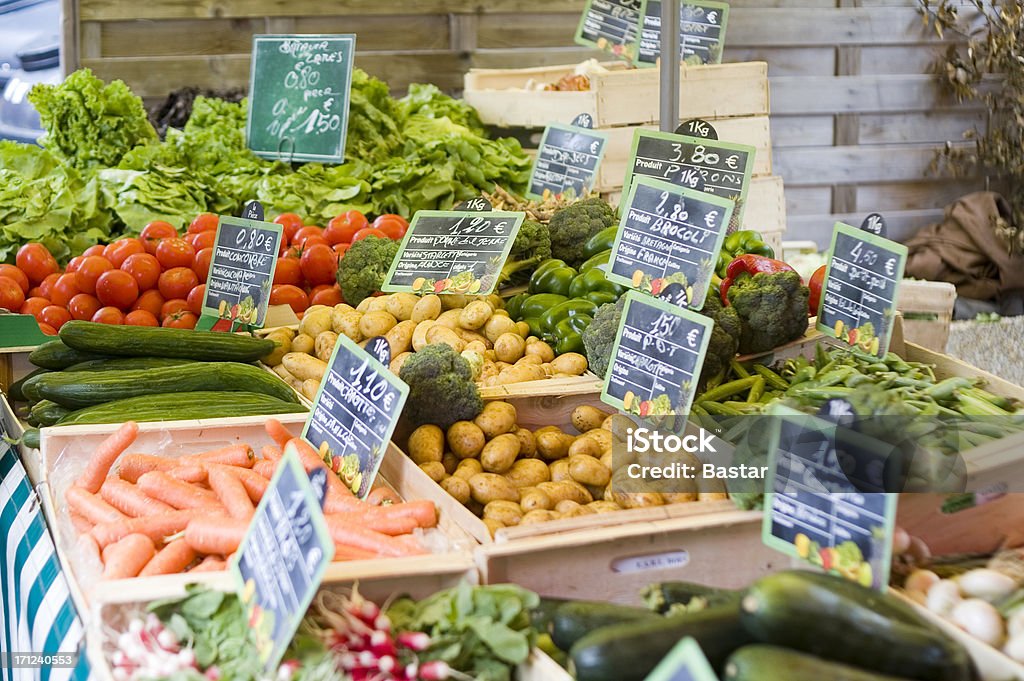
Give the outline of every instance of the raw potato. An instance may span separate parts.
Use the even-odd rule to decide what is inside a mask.
[[[469,483],[473,500],[485,505],[493,501],[502,500],[517,502],[519,498],[518,490],[506,479],[502,476],[497,474],[484,472],[475,475],[469,479]]]
[[[359,324],[359,329],[364,338],[371,338],[385,334],[397,324],[397,320],[389,313],[383,310],[369,312],[363,315]]]
[[[412,352],[403,352],[392,359],[391,363],[389,365],[390,371],[397,376],[399,375],[404,364],[414,353]]]
[[[260,359],[263,363],[271,367],[275,367],[280,365],[285,354],[292,351],[292,337],[286,333],[276,331],[267,335],[266,339],[273,341],[275,344],[275,349]]]
[[[494,438],[499,435],[511,432],[516,428],[517,411],[512,404],[502,401],[491,401],[486,403],[483,410],[473,421],[483,432],[488,439]]]
[[[439,343],[443,343],[449,345],[457,353],[461,353],[465,348],[466,343],[451,329],[443,325],[438,321],[426,331],[426,341],[428,345]]]
[[[461,460],[451,452],[445,452],[442,459],[442,464],[444,465],[446,472],[450,475],[454,475]]]
[[[313,379],[320,381],[325,373],[328,366],[326,362],[301,352],[294,351],[285,355],[282,360],[282,363],[289,372],[299,380],[304,380]]]
[[[299,353],[308,355],[312,355],[314,353],[315,345],[315,339],[309,335],[300,333],[292,340],[291,349],[291,353]]]
[[[367,297],[358,304],[356,308],[357,311],[363,313],[370,311],[370,305],[374,298],[372,297]]]
[[[436,324],[436,321],[432,320],[423,320],[417,324],[414,330],[412,340],[413,350],[418,352],[427,346],[426,334],[430,328]]]
[[[454,498],[461,503],[465,504],[471,499],[471,492],[469,484],[463,477],[451,476],[442,480],[440,484],[443,489]]]
[[[377,296],[369,298],[370,302],[367,307],[366,312],[386,311],[387,296]]]
[[[575,509],[580,507],[580,504],[573,500],[568,499],[564,499],[555,505],[554,510],[562,514],[566,514]]]
[[[317,358],[325,362],[329,362],[334,350],[338,338],[337,334],[329,330],[325,330],[316,336],[315,343],[315,351]]]
[[[571,352],[560,355],[551,362],[552,368],[556,374],[562,373],[574,376],[582,375],[587,369],[587,359],[580,353]]]
[[[554,511],[553,510],[537,510],[532,510],[524,514],[519,525],[535,524],[547,522],[560,519],[561,515]]]
[[[571,416],[571,421],[574,427],[580,433],[586,433],[589,431],[600,428],[602,424],[609,414],[591,405],[580,405],[573,409]]]
[[[550,510],[554,505],[551,499],[546,492],[538,489],[531,489],[520,495],[520,505],[524,512],[529,512],[535,510]]]
[[[520,441],[520,457],[525,459],[534,458],[537,452],[536,441],[532,432],[525,428],[518,427],[515,432],[517,437]]]
[[[459,324],[463,329],[472,330],[479,329],[485,325],[492,316],[493,311],[490,305],[483,301],[478,300],[470,303],[461,311],[459,319]]]
[[[430,478],[436,482],[441,482],[447,475],[442,464],[439,462],[429,462],[421,464],[419,466]]]
[[[445,436],[441,428],[431,423],[417,427],[411,434],[408,441],[408,452],[411,459],[418,465],[430,462],[441,462],[444,456]]]
[[[528,337],[530,334],[530,327],[528,323],[524,321],[520,321],[516,323],[518,334],[524,338]]]
[[[546,375],[543,369],[540,365],[528,364],[522,364],[508,367],[500,372],[497,378],[500,385],[506,385],[510,384],[545,379]]]
[[[475,423],[468,421],[458,421],[451,426],[447,433],[448,448],[459,457],[464,459],[478,456],[484,447],[486,440],[483,432]]]
[[[521,489],[535,486],[551,479],[551,471],[548,465],[538,459],[521,459],[514,462],[509,470],[505,473],[505,477],[511,481],[513,485]]]
[[[613,444],[613,436],[611,432],[598,427],[585,433],[583,436],[595,440],[599,445],[603,454],[611,449]]]
[[[320,333],[332,329],[332,318],[333,308],[321,307],[317,309],[307,309],[303,315],[298,328],[300,333],[316,338]]]
[[[363,338],[360,328],[360,322],[364,313],[351,309],[339,310],[337,306],[332,314],[332,328],[335,333],[346,336],[357,343],[361,342]]]
[[[427,320],[436,320],[441,313],[441,298],[433,293],[420,298],[413,308],[410,319],[417,323]]]
[[[525,349],[525,355],[539,357],[542,363],[550,363],[554,358],[554,352],[550,345],[543,341],[535,337],[528,337]]]
[[[445,311],[464,308],[470,301],[469,297],[464,294],[447,294],[443,296],[439,296],[441,301],[442,307]]]
[[[600,501],[594,501],[586,506],[598,513],[615,512],[623,509],[613,501]]]
[[[570,499],[582,504],[591,503],[593,499],[589,492],[582,486],[575,482],[570,480],[555,482],[556,481],[541,483],[537,488],[548,494],[555,504],[565,499]]]
[[[497,531],[505,527],[501,522],[497,520],[492,518],[484,519],[483,518],[483,522],[492,538],[495,536]]]
[[[488,518],[497,520],[501,522],[506,526],[513,526],[518,525],[523,515],[523,511],[519,504],[515,502],[503,500],[497,500],[489,502],[485,505],[483,513],[483,518],[488,519]]]
[[[549,468],[551,481],[555,482],[559,482],[572,479],[569,472],[568,459],[560,459],[550,464]]]
[[[392,294],[386,297],[385,310],[399,321],[406,321],[411,319],[415,305],[419,302],[419,298],[414,294],[406,292],[401,292]]]
[[[506,433],[491,439],[483,448],[480,455],[480,460],[484,471],[495,473],[505,473],[511,468],[519,452],[519,440],[514,434]]]
[[[448,309],[440,315],[439,315],[436,321],[440,325],[453,330],[459,328],[459,320],[461,313],[461,309]],[[449,296],[445,296],[446,299]]]
[[[392,358],[411,349],[413,335],[417,324],[409,320],[405,320],[400,322],[385,334],[385,338],[388,342]]]
[[[311,401],[315,401],[320,385],[320,381],[313,379],[305,379],[301,385],[301,394]]]
[[[538,451],[543,459],[550,461],[566,458],[568,450],[574,439],[572,436],[562,432],[556,428],[554,432],[550,431],[535,433]]]
[[[516,363],[516,365],[529,364],[537,365],[539,366],[543,364],[542,360],[539,356],[535,355],[530,355],[524,354]]]
[[[486,323],[483,330],[483,335],[492,343],[505,333],[512,333],[518,335],[518,329],[516,323],[509,318],[506,314],[499,314],[496,312]]]
[[[695,501],[698,501],[699,497],[698,493],[694,492],[673,492],[671,493],[662,493],[662,496],[667,504],[683,503],[687,503]]]
[[[665,505],[665,498],[658,492],[630,493],[623,493],[611,492],[610,497],[614,499],[619,505],[627,509],[640,508]],[[608,491],[605,496],[609,496]]]
[[[458,328],[453,331],[468,345],[471,343],[480,344],[484,345],[485,351],[489,343],[485,337],[474,331],[470,331],[462,328]]]
[[[591,457],[596,459],[602,456],[603,450],[599,442],[594,438],[584,435],[575,438],[567,452],[568,457],[579,456],[584,456]]]
[[[477,352],[481,354],[482,357],[487,350],[487,346],[483,343],[479,341],[473,340],[475,341],[468,341],[464,351],[472,351]]]
[[[568,458],[568,471],[572,479],[581,484],[602,487],[606,486],[611,480],[611,471],[598,460],[591,456],[577,455]]]
[[[496,357],[499,361],[514,363],[523,356],[525,349],[525,342],[521,335],[510,333],[505,333],[498,337],[494,342],[494,349]]]
[[[468,480],[477,474],[483,472],[480,462],[474,458],[469,458],[461,461],[452,475],[455,477],[459,477]]]

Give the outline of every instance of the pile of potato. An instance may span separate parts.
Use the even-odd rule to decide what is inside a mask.
[[[261,360],[306,397],[313,400],[340,333],[362,345],[370,338],[384,335],[391,349],[391,370],[397,375],[402,364],[412,353],[434,343],[446,343],[467,358],[477,374],[477,380],[484,386],[502,385],[562,376],[579,376],[587,370],[587,360],[580,353],[567,353],[556,357],[549,344],[529,335],[529,325],[510,319],[499,296],[427,295],[421,297],[410,292],[366,298],[356,309],[346,304],[310,307],[304,314],[297,331],[287,328],[275,329],[266,336],[277,343],[275,350]]]
[[[583,405],[576,407],[571,414],[571,422],[578,435],[570,434],[553,425],[532,431],[518,425],[515,406],[505,401],[489,401],[476,420],[455,422],[446,432],[434,425],[421,425],[410,434],[406,450],[409,457],[447,492],[481,518],[493,536],[501,528],[614,511],[675,503],[729,498],[723,488],[696,483],[686,492],[621,492],[620,476],[625,474],[626,456],[621,452],[616,462],[621,468],[613,472],[612,447],[623,424],[623,416],[609,414],[595,407]]]

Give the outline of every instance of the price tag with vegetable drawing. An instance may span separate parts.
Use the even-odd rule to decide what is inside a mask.
[[[645,681],[718,681],[714,671],[696,640],[688,637],[683,639],[677,644],[671,650],[645,679]]]
[[[529,184],[528,197],[541,199],[546,193],[557,195],[570,191],[576,196],[586,196],[593,186],[599,165],[604,154],[605,145],[608,137],[606,133],[573,126],[550,124],[545,130],[538,150]]]
[[[204,320],[210,322],[216,319],[251,327],[261,327],[266,316],[283,229],[281,225],[242,218],[220,216],[202,310]]]

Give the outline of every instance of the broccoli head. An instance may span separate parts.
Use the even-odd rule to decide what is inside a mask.
[[[736,310],[732,307],[724,306],[717,294],[707,296],[703,309],[699,312],[714,321],[714,325],[700,378],[702,383],[728,368],[730,362],[736,355],[739,345],[742,329],[741,322]]]
[[[770,273],[759,273],[737,279],[727,291],[728,302],[738,314],[741,326],[739,353],[744,354],[766,352],[801,337],[808,327],[807,307],[809,291],[797,273],[792,271]]]
[[[548,225],[550,235],[552,258],[564,260],[568,265],[578,268],[586,259],[584,246],[592,236],[604,229],[618,223],[614,209],[602,199],[595,197],[574,203],[555,212]]]
[[[384,237],[369,237],[353,243],[340,260],[337,272],[337,280],[343,297],[349,305],[355,306],[375,293],[379,292],[389,269],[399,250],[400,242]]]
[[[611,363],[611,356],[625,304],[625,297],[621,297],[617,302],[604,304],[597,311],[592,321],[582,333],[582,338],[589,367],[598,376],[604,378]]]
[[[551,243],[550,234],[546,225],[536,221],[527,219],[522,224],[513,244],[506,262],[499,277],[499,283],[521,279],[525,282],[530,271],[543,261],[551,258]]]
[[[457,421],[473,419],[482,412],[484,404],[473,378],[473,371],[469,362],[448,345],[436,342],[411,355],[403,364],[399,374],[400,378],[409,385],[409,393],[404,411],[416,425],[433,424],[446,429]]]

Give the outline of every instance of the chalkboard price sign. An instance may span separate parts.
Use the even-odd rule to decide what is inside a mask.
[[[680,5],[680,57],[683,62],[696,64],[721,63],[729,11],[728,3],[711,0],[688,0]],[[640,33],[640,40],[636,52],[636,66],[656,66],[660,62],[661,46],[661,0],[647,0]]]
[[[878,213],[870,213],[861,224],[861,229],[877,236],[886,237],[887,226],[884,217]]]
[[[365,497],[369,492],[408,394],[408,386],[400,380],[383,364],[342,334],[338,339],[302,434],[303,438],[318,449],[326,442],[333,459],[339,459],[339,474],[356,496]]]
[[[612,362],[606,377],[601,398],[604,402],[625,412],[643,417],[672,415],[689,413],[714,323],[708,318],[637,291],[629,291],[612,354]]]
[[[635,59],[638,44],[640,23],[648,0],[587,0],[575,36],[575,42],[585,46],[598,48],[631,62]]]
[[[696,640],[688,637],[677,643],[648,676],[644,681],[718,681],[714,671]]]
[[[202,310],[203,316],[227,320],[255,327],[262,326],[268,309],[283,227],[277,224],[227,216],[220,216]]]
[[[719,140],[719,138],[716,130],[712,124],[702,119],[691,119],[681,124],[675,131],[675,134],[683,135],[705,139]]]
[[[836,223],[832,240],[818,319],[818,330],[867,352],[881,356],[887,352],[891,336],[898,288],[903,276],[908,250],[905,246],[842,223]]]
[[[608,267],[608,279],[659,296],[669,288],[678,286],[689,306],[699,310],[703,305],[733,209],[732,201],[638,175],[623,203],[622,216]]]
[[[607,133],[551,123],[545,130],[534,164],[529,185],[528,197],[541,198],[545,191],[557,195],[571,190],[575,196],[585,196],[591,189],[608,138]]]
[[[276,669],[320,585],[327,567],[334,555],[335,549],[314,489],[297,455],[289,451],[281,461],[257,509],[231,567],[239,595],[246,609],[260,659],[266,670]]]
[[[643,129],[638,129],[634,134],[631,157],[624,182],[624,194],[628,193],[634,177],[641,175],[663,180],[679,186],[702,191],[731,200],[735,203],[733,223],[740,224],[752,172],[756,149],[751,146]]]
[[[246,136],[249,148],[259,156],[272,159],[341,163],[344,159],[355,43],[355,34],[333,35],[255,35],[253,40]]]
[[[381,289],[386,292],[412,291],[418,293],[459,294],[490,294],[498,284],[498,277],[526,215],[522,212],[420,211],[415,214]]]

